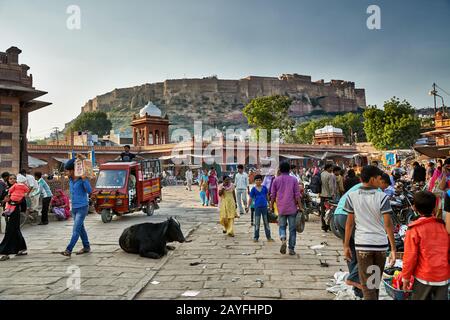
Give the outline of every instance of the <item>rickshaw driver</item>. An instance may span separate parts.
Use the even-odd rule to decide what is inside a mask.
[[[116,160],[120,160],[124,162],[129,162],[136,158],[137,159],[144,160],[144,158],[140,156],[134,154],[130,152],[130,148],[131,149],[129,145],[125,145],[124,148],[124,152],[121,153],[120,156],[117,157]]]

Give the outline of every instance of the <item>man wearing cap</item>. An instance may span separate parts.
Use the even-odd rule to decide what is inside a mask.
[[[62,255],[69,257],[71,256],[72,251],[81,236],[83,247],[77,254],[78,255],[88,253],[91,251],[87,233],[84,225],[84,221],[88,213],[89,205],[89,195],[92,191],[89,181],[85,176],[79,177],[75,177],[74,170],[75,159],[71,159],[66,164],[64,169],[68,171],[70,192],[72,207],[72,214],[74,222],[72,237],[65,251],[61,252]]]

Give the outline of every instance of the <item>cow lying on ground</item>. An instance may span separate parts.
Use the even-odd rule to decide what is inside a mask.
[[[167,243],[176,241],[181,243],[186,241],[182,232],[179,221],[171,217],[165,221],[160,223],[144,223],[131,226],[124,230],[119,240],[120,247],[126,252],[129,253],[139,254],[140,256],[154,259],[158,259],[167,254],[169,250],[174,250],[175,248],[171,246],[167,246]]]

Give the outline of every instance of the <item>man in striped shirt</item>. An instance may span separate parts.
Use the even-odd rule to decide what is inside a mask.
[[[396,249],[391,216],[392,211],[389,200],[389,196],[379,190],[381,183],[381,179],[383,172],[375,166],[367,166],[362,169],[361,178],[363,184],[361,188],[348,193],[347,199],[343,209],[348,213],[345,230],[344,254],[347,260],[351,259],[352,255],[350,247],[350,240],[355,226],[355,246],[360,280],[363,290],[364,300],[378,300],[379,287],[386,262],[386,253],[390,242],[391,250],[389,261],[392,266],[395,262]]]
[[[48,223],[48,214],[50,202],[52,198],[53,195],[50,189],[50,188],[46,182],[42,177],[42,173],[40,172],[35,172],[35,178],[38,182],[39,187],[40,191],[40,195],[42,199],[41,221],[38,225],[47,225]]]

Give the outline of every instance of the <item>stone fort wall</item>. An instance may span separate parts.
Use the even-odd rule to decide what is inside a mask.
[[[301,116],[315,110],[321,110],[325,112],[351,112],[366,106],[364,89],[355,88],[355,82],[339,80],[332,80],[326,83],[324,80],[312,81],[310,76],[291,74],[285,74],[278,77],[265,77],[251,76],[237,80],[223,80],[213,76],[201,79],[175,79],[128,88],[117,89],[89,100],[82,108],[82,112],[89,112],[98,110],[113,113],[131,113],[136,112],[151,100],[165,113],[167,113],[172,123],[177,124],[191,123],[195,120],[207,119],[213,122],[246,122],[241,112],[244,106],[253,98],[278,94],[283,95],[288,95],[295,99],[301,106],[297,108],[297,116]],[[311,99],[322,97],[319,107]]]

